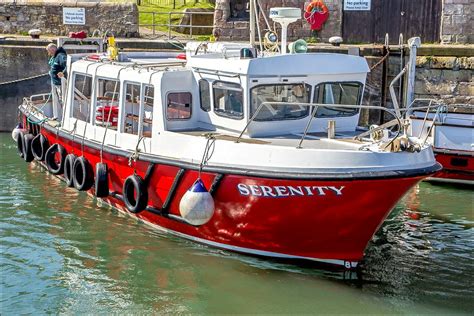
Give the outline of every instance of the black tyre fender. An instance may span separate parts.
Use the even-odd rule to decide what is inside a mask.
[[[67,153],[65,149],[62,145],[56,143],[52,145],[51,145],[46,152],[45,157],[45,163],[49,171],[53,174],[58,175],[63,173],[64,169],[64,163]],[[55,160],[55,156],[57,152],[58,153],[60,157],[58,164]]]
[[[47,139],[44,135],[40,134],[38,134],[33,140],[31,144],[31,147],[32,153],[35,159],[39,161],[43,161],[45,159],[45,155],[46,151],[49,146],[49,143]]]
[[[64,162],[64,173],[63,175],[66,183],[68,187],[73,187],[74,185],[74,176],[73,169],[75,161],[77,158],[77,156],[73,154],[68,154],[65,159]]]
[[[96,164],[95,179],[95,196],[98,197],[107,197],[109,194],[108,172],[108,169],[107,164],[103,163],[98,163]]]
[[[19,131],[17,138],[17,149],[18,153],[21,158],[24,158],[24,150],[23,152],[24,144],[24,137],[26,133],[23,131]]]
[[[132,175],[127,177],[124,183],[123,188],[123,200],[128,210],[133,213],[138,213],[144,210],[148,203],[148,194],[146,184],[144,180],[140,176],[136,175]]]
[[[92,186],[94,184],[93,173],[91,165],[87,159],[83,156],[76,158],[73,167],[73,178],[74,186],[77,190],[82,191],[89,190]]]
[[[34,135],[29,133],[29,134],[24,135],[23,148],[23,157],[26,162],[30,162],[34,160],[34,157],[32,151],[32,142],[34,138]]]

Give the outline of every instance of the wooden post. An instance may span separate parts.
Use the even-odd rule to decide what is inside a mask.
[[[250,43],[253,48],[255,45],[255,25],[256,21],[255,14],[256,11],[255,4],[253,0],[250,0],[250,23]]]
[[[191,38],[193,34],[192,30],[193,32],[193,13],[191,12],[189,13],[190,17],[190,34]]]
[[[152,25],[153,35],[155,35],[155,12],[152,12]]]
[[[171,39],[171,12],[167,13],[169,14],[168,23],[168,39]]]

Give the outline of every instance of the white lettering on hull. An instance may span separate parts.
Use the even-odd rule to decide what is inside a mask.
[[[237,186],[239,193],[244,196],[273,197],[305,196],[319,196],[334,195],[339,196],[343,195],[343,190],[345,186],[276,186],[254,185],[247,185],[240,182]]]

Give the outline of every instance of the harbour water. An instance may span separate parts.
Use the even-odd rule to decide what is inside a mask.
[[[75,314],[128,313],[259,314],[329,314],[472,314],[474,310],[474,267],[473,263],[474,235],[474,195],[471,189],[422,183],[409,192],[393,211],[367,248],[365,260],[360,273],[325,269],[314,264],[302,263],[291,264],[236,254],[211,248],[165,234],[107,207],[98,205],[98,201],[84,193],[69,188],[38,165],[24,163],[16,153],[16,146],[8,133],[0,135],[0,313],[4,315],[60,313]]]

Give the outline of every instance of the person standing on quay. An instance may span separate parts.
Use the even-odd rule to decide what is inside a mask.
[[[62,114],[62,79],[67,77],[66,69],[67,55],[66,51],[61,47],[58,48],[55,44],[51,43],[46,47],[46,49],[50,58],[48,63],[50,67],[49,73],[51,78],[52,93],[53,109],[53,119],[61,120]]]

